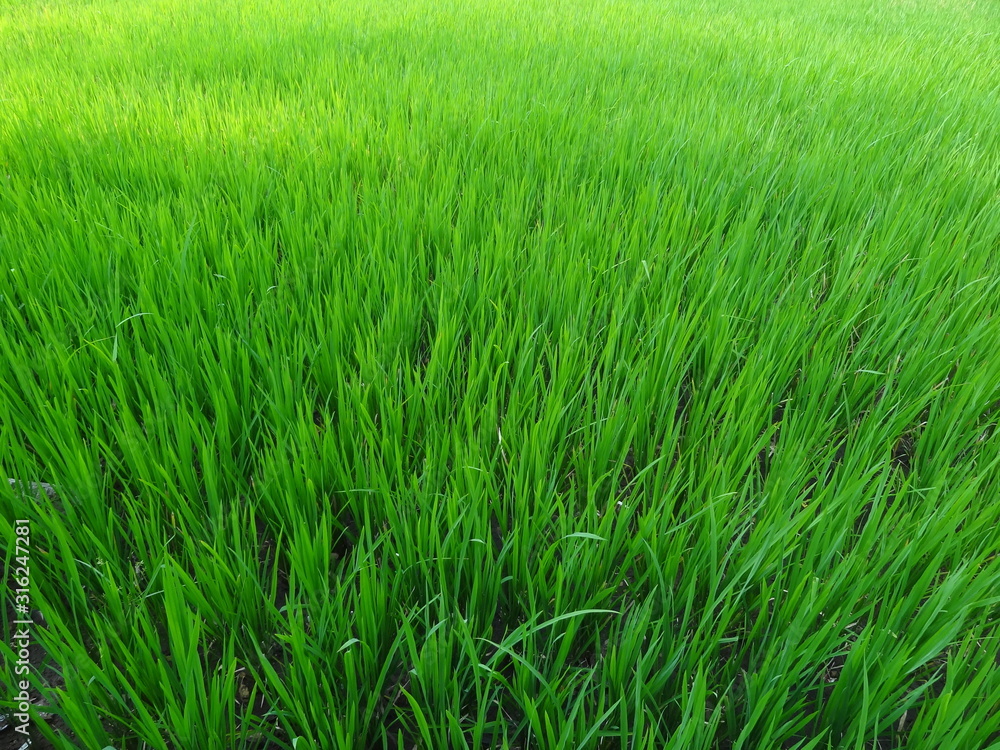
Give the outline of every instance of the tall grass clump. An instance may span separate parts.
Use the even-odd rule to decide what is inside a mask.
[[[0,545],[5,580],[0,715],[16,713],[15,518],[31,525],[32,746],[99,748],[793,748],[1000,748],[1000,83],[1000,9],[992,2],[539,0],[279,2],[275,0],[30,0],[0,3]],[[20,747],[10,718],[0,747]]]

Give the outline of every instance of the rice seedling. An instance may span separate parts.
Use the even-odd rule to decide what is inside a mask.
[[[138,748],[966,748],[1000,747],[1000,366],[1000,112],[998,8],[988,3],[553,0],[278,2],[274,0],[35,0],[0,3],[0,474],[0,547],[5,579],[0,747],[31,747]],[[18,634],[27,627],[31,644],[23,674]],[[20,722],[22,679],[31,705]]]

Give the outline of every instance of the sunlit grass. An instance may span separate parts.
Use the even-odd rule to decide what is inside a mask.
[[[197,748],[306,747],[983,748],[1000,746],[1000,436],[1000,79],[999,10],[988,2],[523,2],[113,1],[0,4],[0,477],[54,484],[57,501],[0,482],[5,573],[13,571],[13,518],[32,521],[32,600],[48,624],[31,632],[48,653],[31,680],[44,705],[35,727],[60,747]],[[2,684],[15,684],[7,606]]]

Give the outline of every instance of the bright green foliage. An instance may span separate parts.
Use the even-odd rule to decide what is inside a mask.
[[[71,733],[58,747],[201,748],[855,748],[974,749],[1000,746],[1000,63],[1000,6],[964,0],[658,0],[300,0],[3,0],[0,9],[0,530],[5,575],[14,570],[12,519],[31,519],[33,598],[49,624],[32,632],[52,660],[32,681]],[[6,477],[56,484],[62,506],[13,493]],[[8,623],[0,682],[15,681]]]

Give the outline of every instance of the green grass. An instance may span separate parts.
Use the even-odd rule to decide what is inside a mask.
[[[1000,8],[993,2],[574,0],[396,1],[2,0],[0,29],[0,477],[55,484],[59,502],[0,488],[4,577],[15,570],[13,518],[31,520],[32,601],[49,623],[31,632],[47,654],[30,679],[50,715],[34,723],[57,747],[214,748],[957,748],[1000,747],[1000,85]],[[10,606],[5,605],[0,713],[13,712]]]

